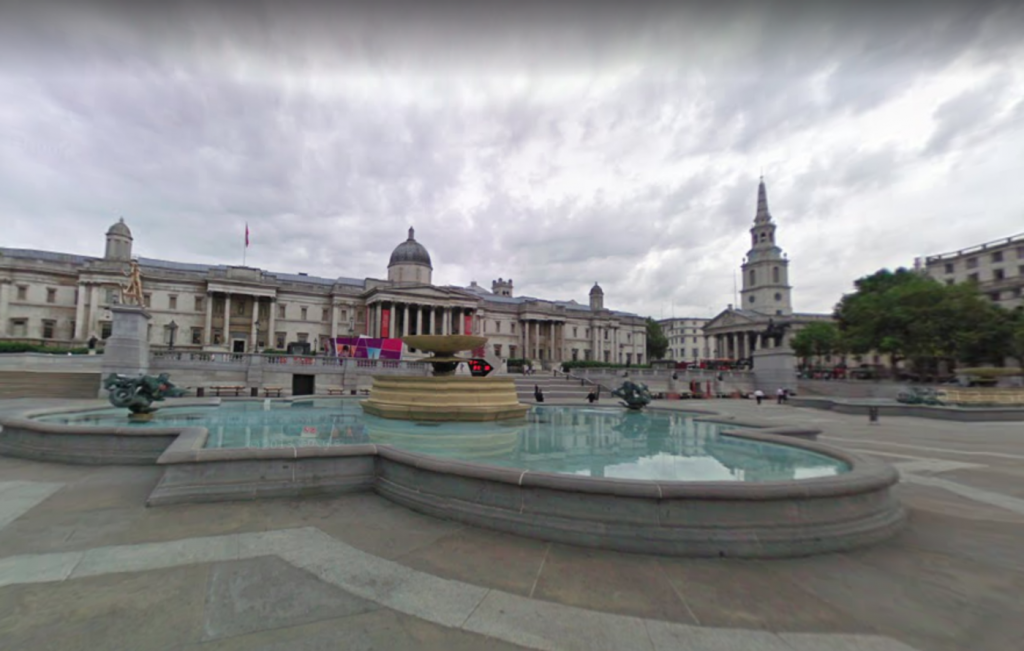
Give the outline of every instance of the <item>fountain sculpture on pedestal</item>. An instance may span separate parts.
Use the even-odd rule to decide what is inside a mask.
[[[510,377],[476,377],[456,376],[455,371],[460,363],[469,363],[470,359],[454,356],[457,352],[475,349],[485,345],[488,338],[468,335],[414,335],[401,338],[406,346],[433,354],[422,362],[432,365],[432,376],[374,376],[369,398],[360,404],[366,413],[384,418],[431,421],[484,421],[523,418],[530,407],[519,403],[514,382]]]

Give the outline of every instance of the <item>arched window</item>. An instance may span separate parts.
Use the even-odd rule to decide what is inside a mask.
[[[779,283],[780,281],[780,272],[778,267],[773,267],[772,274],[774,284],[775,283]]]
[[[749,272],[749,284],[753,287],[756,283],[756,270],[752,269]]]
[[[762,232],[760,235],[760,240],[761,242],[765,242],[766,240],[766,234]]]

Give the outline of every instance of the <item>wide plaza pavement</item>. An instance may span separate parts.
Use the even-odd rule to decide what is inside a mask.
[[[888,418],[873,426],[865,418],[742,400],[661,403],[654,406],[708,409],[735,416],[821,427],[824,442],[884,458],[902,470],[898,493],[908,510],[908,526],[891,541],[854,552],[784,560],[685,559],[606,552],[504,535],[418,514],[371,494],[145,508],[144,501],[161,474],[158,467],[84,467],[0,458],[0,649],[116,650],[525,649],[731,650],[1020,651],[1024,640],[1024,423],[965,424],[910,418]],[[59,402],[18,400],[0,403],[0,412]]]

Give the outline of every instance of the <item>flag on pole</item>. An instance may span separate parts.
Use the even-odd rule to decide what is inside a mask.
[[[247,248],[249,245],[249,229],[247,224],[246,222],[245,233],[245,247]]]

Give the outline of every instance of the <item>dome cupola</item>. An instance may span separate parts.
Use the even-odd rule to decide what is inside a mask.
[[[388,279],[393,282],[406,283],[430,284],[431,280],[432,265],[429,253],[424,246],[415,240],[414,229],[410,227],[408,233],[408,239],[397,246],[391,255],[388,267]]]

